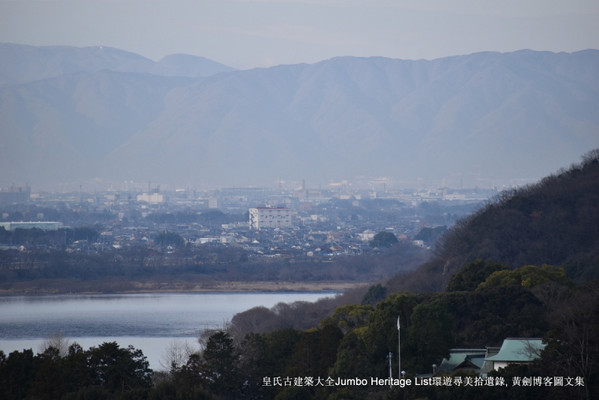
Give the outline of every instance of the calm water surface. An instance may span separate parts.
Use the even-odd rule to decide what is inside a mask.
[[[334,296],[334,293],[286,293],[229,293],[82,295],[0,297],[0,349],[7,354],[15,350],[30,348],[36,353],[46,339],[57,333],[61,334],[71,342],[76,342],[86,349],[108,341],[116,341],[123,347],[130,345],[142,350],[150,362],[152,368],[160,369],[167,348],[174,342],[184,342],[197,347],[196,339],[201,329],[221,327],[236,314],[256,306],[271,307],[280,302],[315,301],[320,298]]]

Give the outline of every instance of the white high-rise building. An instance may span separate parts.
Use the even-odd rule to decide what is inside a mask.
[[[268,228],[286,228],[292,226],[294,213],[292,209],[281,207],[259,207],[249,209],[249,225],[250,229],[257,230]]]

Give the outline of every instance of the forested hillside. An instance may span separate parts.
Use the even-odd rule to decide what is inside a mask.
[[[594,150],[583,157],[582,162],[545,178],[536,184],[503,193],[473,215],[460,221],[441,239],[436,256],[413,273],[395,276],[388,284],[394,290],[439,291],[444,289],[452,277],[465,265],[478,259],[492,260],[515,268],[531,264],[536,265],[546,264],[563,267],[570,278],[577,282],[599,278],[599,150]]]

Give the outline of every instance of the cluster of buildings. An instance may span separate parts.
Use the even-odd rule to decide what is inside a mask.
[[[86,249],[113,247],[151,246],[153,239],[158,233],[166,231],[178,234],[190,245],[236,245],[256,254],[273,255],[284,254],[327,257],[344,254],[360,254],[370,250],[368,245],[376,233],[383,231],[393,232],[399,239],[410,240],[424,227],[450,226],[497,192],[486,190],[461,190],[442,189],[435,191],[398,191],[348,190],[346,186],[338,188],[289,190],[261,188],[228,188],[203,192],[188,190],[161,191],[148,185],[147,190],[110,191],[89,193],[83,191],[67,193],[32,192],[29,188],[12,188],[0,192],[6,194],[0,208],[0,226],[7,230],[34,228],[46,230],[74,227],[93,227],[100,230],[97,244]],[[426,246],[431,244],[417,239],[415,245]]]
[[[439,366],[433,366],[434,373],[442,373],[451,374],[459,371],[482,375],[501,369],[513,364],[528,364],[539,358],[541,352],[545,346],[541,338],[515,338],[511,337],[504,340],[501,347],[489,347],[477,349],[450,349],[450,356],[442,360]]]
[[[4,188],[0,188],[0,206],[14,204],[21,204],[29,202],[31,194],[31,188],[28,186],[20,187],[12,186]]]

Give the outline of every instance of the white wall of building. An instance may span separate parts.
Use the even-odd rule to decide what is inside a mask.
[[[259,208],[251,208],[249,211],[249,225],[250,229],[258,230],[272,228],[284,228],[291,227],[293,223],[294,212],[291,209],[279,207],[261,207]]]

